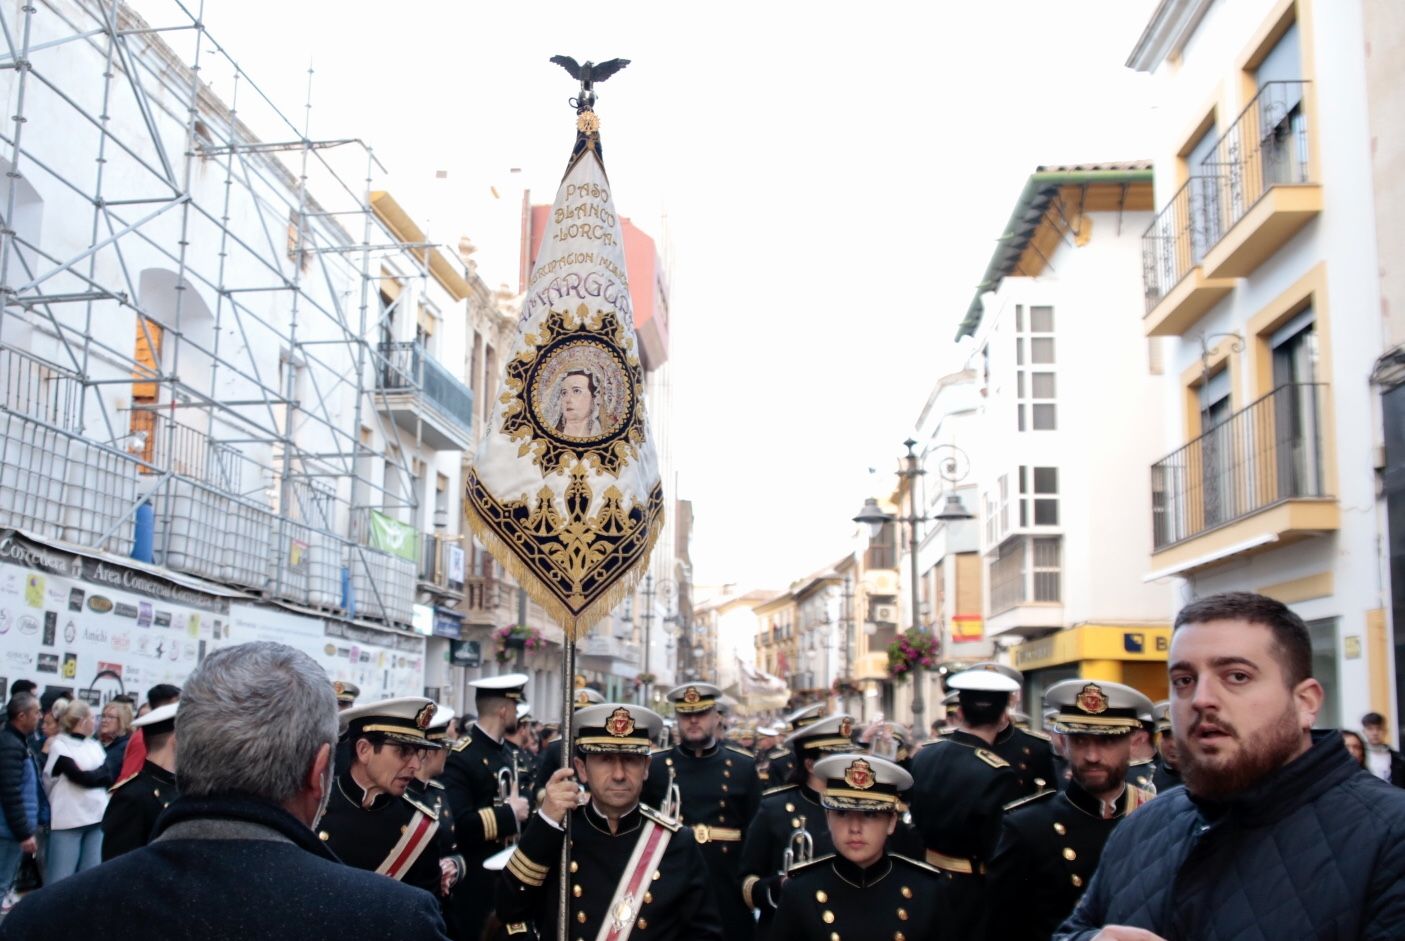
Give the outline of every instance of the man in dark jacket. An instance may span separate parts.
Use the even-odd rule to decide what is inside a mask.
[[[177,719],[180,797],[162,814],[151,844],[26,896],[0,924],[0,941],[42,938],[103,938],[107,941],[203,941],[409,938],[445,941],[444,927],[433,895],[341,863],[312,831],[330,792],[332,752],[339,731],[334,694],[323,670],[307,655],[279,643],[257,642],[219,649],[202,663],[185,686]]]
[[[1377,712],[1368,712],[1362,719],[1362,727],[1366,741],[1366,767],[1372,774],[1398,787],[1405,787],[1405,761],[1400,752],[1389,747],[1384,716]]]
[[[1405,937],[1405,794],[1372,777],[1348,755],[1337,732],[1311,732],[1325,693],[1311,674],[1311,641],[1303,621],[1283,604],[1260,595],[1236,591],[1203,599],[1183,608],[1176,619],[1169,660],[1172,725],[1184,788],[1174,788],[1141,808],[1113,832],[1088,890],[1053,941],[1323,941],[1341,939],[1383,941]]]
[[[37,846],[35,835],[38,823],[39,795],[39,771],[26,742],[40,721],[40,706],[32,693],[20,692],[11,696],[6,705],[6,724],[0,731],[0,895],[7,891],[14,878],[24,854],[35,854]]]

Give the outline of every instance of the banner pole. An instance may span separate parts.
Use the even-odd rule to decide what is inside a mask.
[[[574,638],[563,630],[563,677],[561,735],[561,759],[563,768],[571,768],[574,744],[572,729],[572,716],[574,701],[576,646]],[[570,885],[570,846],[571,814],[567,813],[563,823],[565,837],[562,844],[559,875],[558,924],[557,939],[567,939],[570,935],[569,913]]]

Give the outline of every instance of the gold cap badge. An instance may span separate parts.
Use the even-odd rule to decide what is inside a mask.
[[[604,725],[605,730],[615,737],[626,737],[635,730],[635,723],[630,711],[622,706],[614,710]]]
[[[690,704],[696,704],[702,699],[696,687],[690,686],[685,692],[683,698],[683,702]]]
[[[1093,683],[1089,683],[1084,686],[1077,697],[1076,704],[1081,711],[1093,715],[1097,715],[1106,711],[1108,707],[1108,698],[1099,686]]]
[[[431,723],[437,708],[434,703],[427,703],[418,711],[415,717],[415,723],[416,727],[422,730],[427,729]]]
[[[865,759],[857,759],[849,765],[844,774],[844,780],[849,786],[859,790],[866,790],[874,786],[875,780],[871,765]]]

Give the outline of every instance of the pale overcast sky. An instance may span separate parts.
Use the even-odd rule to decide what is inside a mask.
[[[1036,165],[1150,158],[1148,80],[1122,66],[1155,0],[988,0],[978,3],[747,3],[361,2],[354,0],[206,0],[204,18],[212,34],[286,113],[300,121],[309,61],[315,67],[311,137],[368,139],[391,173],[374,185],[391,190],[433,236],[452,245],[465,233],[479,245],[485,281],[516,280],[511,207],[492,200],[490,187],[529,186],[534,202],[551,202],[573,139],[572,82],[548,57],[630,58],[633,64],[599,88],[603,140],[618,209],[660,240],[671,264],[675,458],[681,496],[695,501],[695,579],[776,588],[839,557],[850,546],[851,518],[865,496],[890,492],[896,460],[935,379],[961,361],[951,341],[1025,178]],[[154,26],[174,21],[169,0],[136,0]],[[227,96],[228,68],[207,59],[206,80]],[[266,138],[289,136],[243,106],[240,113]]]

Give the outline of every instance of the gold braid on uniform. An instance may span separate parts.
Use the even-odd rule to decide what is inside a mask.
[[[549,871],[548,867],[534,863],[522,853],[520,848],[512,853],[507,862],[507,868],[517,879],[526,884],[536,887],[543,886]]]
[[[498,840],[498,830],[496,818],[493,808],[490,807],[486,808],[481,808],[477,811],[483,825],[485,841],[492,842]]]

